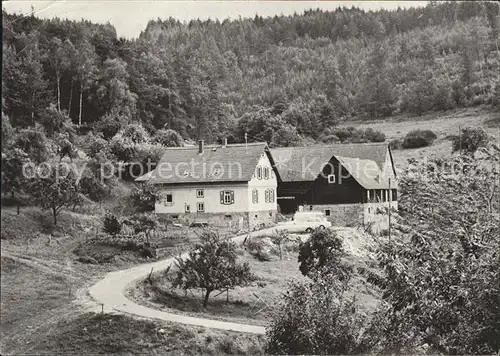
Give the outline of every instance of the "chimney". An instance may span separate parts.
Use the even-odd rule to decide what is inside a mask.
[[[198,140],[199,154],[202,154],[204,150],[204,141],[202,140]]]
[[[223,141],[223,147],[226,147],[228,143],[228,142],[227,138],[224,138]]]

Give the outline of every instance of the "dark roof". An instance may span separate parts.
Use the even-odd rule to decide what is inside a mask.
[[[251,180],[258,162],[262,154],[264,154],[267,147],[265,142],[258,143],[238,144],[232,144],[224,146],[218,145],[205,145],[202,155],[198,153],[198,146],[190,147],[168,148],[153,173],[150,182],[154,184],[165,183],[170,184],[191,183],[243,182]]]
[[[283,182],[314,181],[322,171],[325,165],[334,157],[338,159],[340,163],[348,169],[353,177],[366,189],[382,189],[388,183],[380,179],[376,181],[375,176],[381,176],[382,171],[388,150],[388,145],[385,143],[370,143],[368,144],[343,144],[324,146],[276,148],[271,150],[271,154],[275,163],[276,169],[280,178]],[[379,174],[374,174],[374,168],[378,169]],[[359,167],[355,169],[352,167]]]

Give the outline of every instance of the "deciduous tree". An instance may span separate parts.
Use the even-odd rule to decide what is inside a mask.
[[[77,182],[78,177],[76,173],[69,165],[63,164],[48,164],[40,167],[34,177],[29,180],[29,191],[35,202],[44,210],[51,210],[53,218],[54,225],[57,225],[57,217],[64,208],[71,207],[81,198],[78,193]]]
[[[255,277],[250,271],[249,263],[238,264],[237,261],[236,246],[234,242],[221,239],[217,233],[210,231],[206,231],[200,235],[200,243],[197,243],[191,251],[186,259],[178,258],[176,262],[178,270],[172,283],[173,287],[181,288],[185,290],[197,288],[204,289],[203,306],[206,307],[211,293],[218,290],[224,290],[233,288],[237,286],[243,286],[253,281]]]

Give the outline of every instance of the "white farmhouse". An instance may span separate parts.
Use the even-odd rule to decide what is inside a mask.
[[[190,222],[207,222],[211,225],[238,225],[242,228],[252,229],[273,224],[276,220],[277,208],[277,180],[271,162],[271,157],[266,143],[204,145],[203,141],[199,141],[197,147],[168,148],[149,179],[150,183],[160,186],[161,198],[155,205],[155,213]]]

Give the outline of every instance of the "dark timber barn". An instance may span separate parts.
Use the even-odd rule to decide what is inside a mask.
[[[372,144],[347,144],[328,146],[298,147],[278,148],[270,150],[278,180],[278,203],[281,214],[290,214],[299,210],[323,211],[329,220],[335,225],[370,225],[376,230],[387,228],[387,214],[379,214],[391,205],[392,209],[397,209],[397,177],[390,149],[386,143]]]

